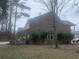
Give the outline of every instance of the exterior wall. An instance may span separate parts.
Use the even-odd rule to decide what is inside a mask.
[[[44,31],[47,32],[53,30],[51,27],[51,26],[48,20],[44,21],[41,21],[32,25],[30,25],[30,30],[31,28],[33,32],[34,31],[37,32],[35,31],[40,32]]]
[[[71,33],[71,30],[69,25],[65,25],[61,23],[57,26],[57,32],[60,32]]]
[[[38,18],[38,21],[30,23],[30,27],[31,31],[36,32],[46,31],[47,32],[51,29],[50,26],[50,19],[47,17],[40,17],[42,18]]]

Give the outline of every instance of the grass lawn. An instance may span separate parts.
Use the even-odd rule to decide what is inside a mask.
[[[48,46],[44,45],[46,46],[42,45],[27,45],[23,46],[25,45],[21,46],[16,46],[4,45],[0,45],[0,59],[79,59],[79,55],[78,51],[75,50],[77,50],[76,46],[73,46],[69,45],[71,46],[67,46],[63,45],[65,46],[60,46],[60,48],[59,49],[55,49],[53,46],[47,45]],[[78,46],[77,45],[77,47],[78,47]]]

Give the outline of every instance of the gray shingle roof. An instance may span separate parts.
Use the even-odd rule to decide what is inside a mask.
[[[46,20],[49,16],[49,18],[53,17],[51,16],[51,12],[47,12],[49,13],[46,13],[42,15],[29,19],[29,21],[28,21],[30,24],[37,23],[41,21]],[[57,17],[56,21],[61,23],[65,25],[71,26],[75,26],[75,24],[73,24],[73,23],[68,21],[60,20],[60,19],[55,13],[56,18]],[[25,28],[27,25],[26,23]]]

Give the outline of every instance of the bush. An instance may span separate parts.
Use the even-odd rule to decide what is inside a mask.
[[[44,43],[45,39],[47,36],[47,32],[39,32],[41,33],[36,32],[38,33],[32,33],[31,38],[32,36],[32,42],[35,43],[39,43],[37,42],[41,43]]]
[[[35,44],[37,41],[39,37],[39,34],[37,33],[32,33],[31,35],[32,39],[32,43]]]
[[[33,44],[39,43],[43,44],[46,38],[47,38],[47,34],[49,33],[45,32],[39,32],[41,33],[38,32],[36,33],[32,33],[31,35]],[[58,33],[57,36],[59,42],[63,44],[70,44],[71,40],[73,39],[74,35],[70,33]]]
[[[40,36],[41,43],[45,43],[44,42],[47,37],[47,32],[42,32],[41,31]]]
[[[59,33],[57,34],[58,40],[58,41],[64,44],[70,44],[71,40],[73,39],[74,35],[70,33]]]

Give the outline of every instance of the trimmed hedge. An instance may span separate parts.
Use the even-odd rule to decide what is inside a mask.
[[[74,38],[74,35],[70,33],[59,33],[57,34],[58,40],[59,42],[63,44],[70,44],[72,39]]]
[[[32,42],[35,43],[39,43],[43,44],[45,40],[46,37],[47,39],[47,32],[42,32],[38,33],[32,33],[31,38],[32,36]]]
[[[64,44],[70,44],[72,39],[73,39],[74,35],[70,33],[58,33],[57,35],[58,41],[59,43]],[[32,36],[32,42],[34,43],[41,42],[42,45],[47,37],[48,32],[47,34],[47,32],[41,32],[39,33],[32,33],[31,38]]]

